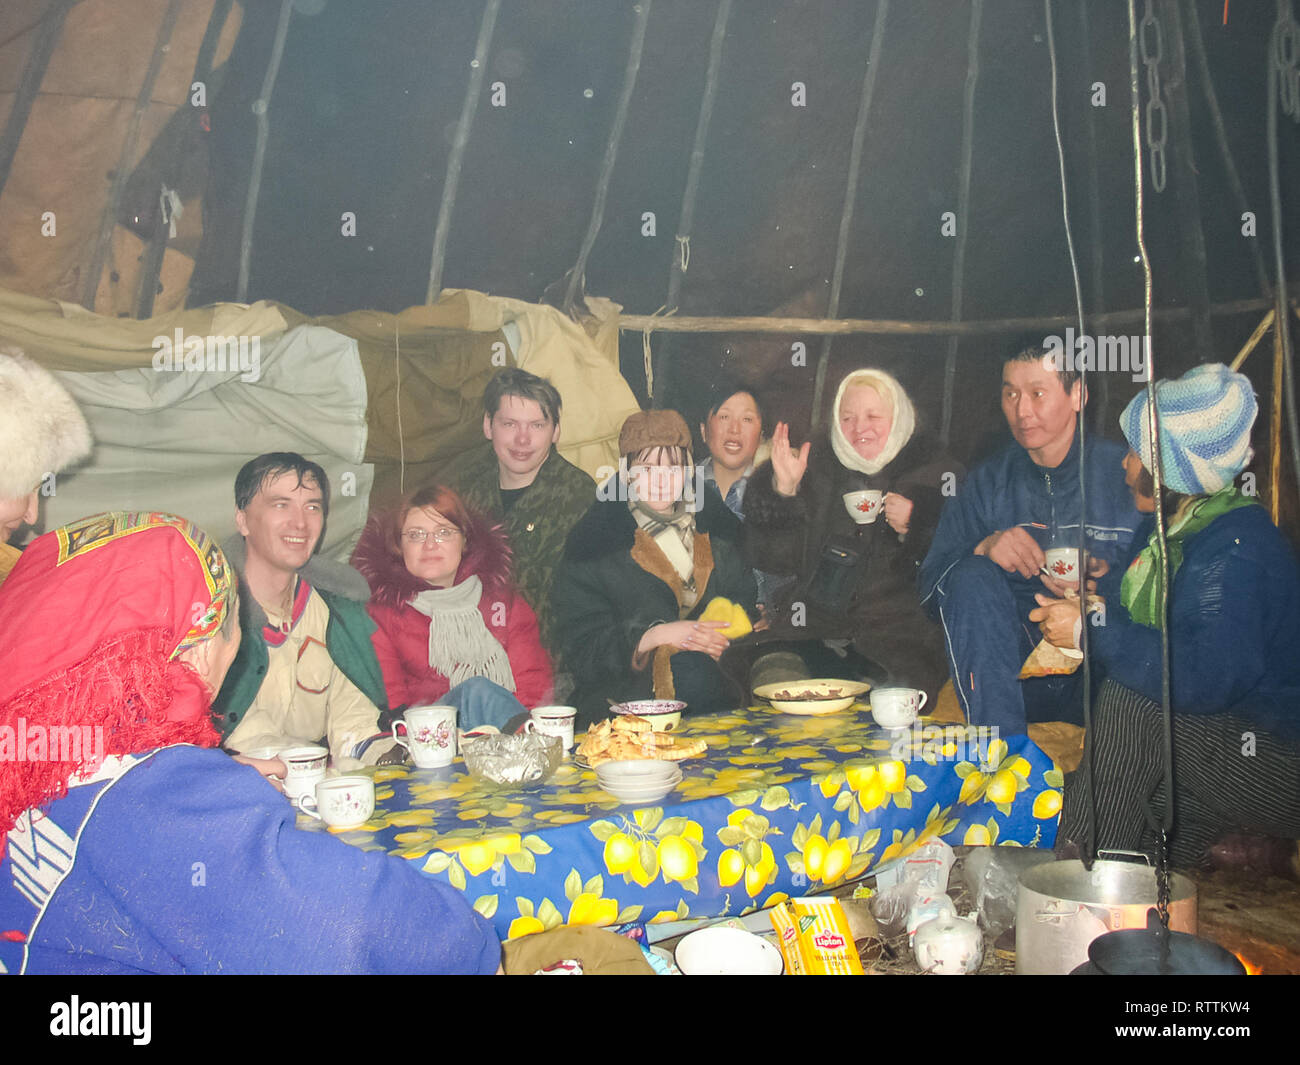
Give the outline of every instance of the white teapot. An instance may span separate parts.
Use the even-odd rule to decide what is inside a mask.
[[[944,975],[962,975],[977,972],[983,959],[983,935],[974,920],[950,914],[946,914],[927,921],[917,928],[913,940],[914,955],[923,971]]]

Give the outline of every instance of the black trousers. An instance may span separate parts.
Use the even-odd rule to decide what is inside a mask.
[[[1300,741],[1268,733],[1238,715],[1173,715],[1174,821],[1170,834],[1171,863],[1186,869],[1206,864],[1209,846],[1224,834],[1241,832],[1300,839]],[[1155,852],[1157,835],[1147,818],[1148,805],[1157,820],[1164,808],[1163,720],[1160,705],[1108,679],[1100,689],[1087,742],[1093,759],[1096,801],[1096,847]],[[1067,779],[1059,835],[1084,845],[1092,813],[1085,774],[1086,763]]]

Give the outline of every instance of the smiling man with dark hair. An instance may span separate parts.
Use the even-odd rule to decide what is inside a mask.
[[[1046,348],[1032,347],[1007,358],[1002,369],[1001,406],[1014,441],[973,471],[955,497],[948,500],[919,576],[922,601],[943,626],[950,670],[957,695],[970,724],[996,726],[1009,734],[1025,732],[1028,721],[1081,720],[1081,702],[1076,693],[1077,674],[1019,681],[1020,667],[1039,640],[1038,627],[1027,619],[1038,606],[1034,596],[1045,588],[1059,595],[1064,587],[1041,575],[1047,545],[1074,546],[1080,539],[1080,466],[1078,426],[1086,398],[1079,375],[1058,373]],[[1094,576],[1121,558],[1140,520],[1119,470],[1124,447],[1092,435],[1088,441],[1085,532]]]
[[[212,709],[225,746],[236,751],[323,741],[335,758],[356,757],[371,763],[388,744],[371,745],[386,705],[382,678],[370,639],[374,626],[364,608],[370,592],[362,575],[345,565],[314,557],[323,535],[329,504],[329,481],[321,466],[293,453],[269,453],[252,460],[239,471],[235,487],[237,537],[230,538],[224,549],[240,578],[244,642]]]

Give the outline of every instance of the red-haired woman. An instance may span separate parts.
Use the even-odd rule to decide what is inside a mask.
[[[460,729],[491,725],[501,728],[530,707],[544,704],[552,697],[552,667],[540,641],[536,616],[510,582],[510,550],[502,530],[468,509],[456,493],[439,485],[416,490],[395,509],[372,518],[363,533],[352,561],[368,580],[373,594],[368,609],[378,628],[372,637],[392,710],[431,703],[457,706]]]

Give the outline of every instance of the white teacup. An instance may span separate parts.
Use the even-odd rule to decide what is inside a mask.
[[[1078,548],[1070,547],[1053,547],[1045,551],[1045,568],[1052,577],[1058,580],[1068,582],[1077,582],[1079,574],[1079,553]]]
[[[845,493],[842,497],[845,507],[853,521],[858,524],[867,524],[874,523],[879,515],[882,506],[884,492],[868,489]]]
[[[912,724],[928,700],[925,691],[904,687],[883,687],[874,689],[871,693],[870,702],[873,717],[880,726],[891,729],[904,728]]]
[[[305,794],[297,799],[295,805],[303,812],[322,821],[330,827],[343,829],[359,827],[372,817],[375,809],[375,794],[373,780],[368,776],[342,776],[320,781],[315,787],[314,794]]]
[[[439,705],[407,709],[403,718],[393,722],[393,738],[396,743],[408,750],[417,768],[438,768],[450,765],[456,755],[456,723],[457,711],[455,707]],[[405,737],[399,735],[399,730],[405,730]]]
[[[574,741],[574,725],[576,714],[576,708],[571,706],[539,706],[530,710],[530,719],[525,725],[525,730],[559,738],[566,752],[572,748]]]
[[[325,776],[329,753],[328,748],[312,745],[292,747],[279,751],[277,755],[284,762],[286,769],[284,785],[285,794],[292,800],[296,800],[302,796],[313,794],[315,787]]]

